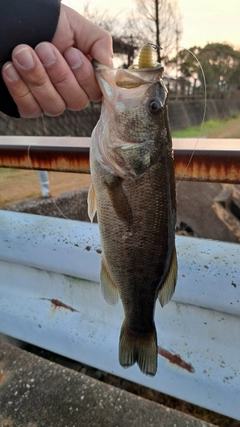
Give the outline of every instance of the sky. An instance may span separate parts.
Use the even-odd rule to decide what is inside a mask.
[[[221,43],[226,42],[240,49],[240,0],[178,0],[178,2],[182,18],[183,35],[180,41],[180,47],[189,48],[196,45],[204,47],[208,42],[217,42]],[[135,8],[135,0],[89,0],[89,4],[101,11],[107,9],[114,16],[124,10],[130,10]],[[79,11],[81,13],[84,0],[63,0],[64,3]]]

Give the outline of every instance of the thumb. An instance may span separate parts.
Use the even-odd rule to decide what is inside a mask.
[[[91,22],[72,9],[64,5],[61,5],[60,15],[57,29],[52,42],[62,53],[69,47],[76,47],[87,56],[92,58],[103,64],[111,67],[113,54],[112,47],[112,39],[109,33],[100,27]]]

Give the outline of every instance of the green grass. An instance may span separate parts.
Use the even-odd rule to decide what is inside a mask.
[[[240,115],[234,114],[229,118],[221,120],[218,119],[214,120],[210,120],[204,123],[201,131],[201,126],[190,127],[186,129],[178,131],[173,131],[171,135],[175,138],[189,138],[202,137],[215,138],[219,137],[232,138],[240,138]]]
[[[4,173],[12,171],[16,170],[15,169],[7,168],[0,168],[0,173]]]
[[[172,136],[176,138],[187,138],[198,137],[200,133],[201,129],[201,126],[194,126],[186,129],[172,132]],[[221,125],[221,121],[219,120],[211,120],[209,121],[204,123],[203,127],[202,128],[201,136],[207,136],[208,132],[214,129],[215,129]]]

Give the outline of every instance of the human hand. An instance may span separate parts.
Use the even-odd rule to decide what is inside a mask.
[[[59,21],[52,43],[44,42],[36,46],[35,51],[27,45],[19,45],[12,51],[12,62],[5,63],[2,69],[3,79],[12,97],[17,105],[20,116],[27,118],[39,117],[42,113],[53,116],[59,115],[67,108],[71,110],[82,110],[90,100],[94,102],[100,101],[102,95],[96,80],[91,62],[91,57],[106,65],[111,66],[112,50],[112,43],[110,35],[104,30],[87,20],[75,11],[62,4],[61,6]]]

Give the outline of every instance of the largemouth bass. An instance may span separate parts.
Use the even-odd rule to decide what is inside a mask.
[[[167,109],[167,90],[162,80],[163,68],[136,70],[115,70],[96,63],[95,68],[96,75],[103,94],[103,101],[100,119],[93,132],[90,153],[90,160],[92,183],[88,197],[89,216],[92,221],[96,211],[99,223],[102,249],[101,284],[102,293],[106,301],[113,305],[117,303],[119,295],[123,305],[125,317],[120,334],[119,349],[119,362],[124,367],[129,367],[137,363],[144,374],[155,376],[157,369],[157,337],[154,319],[155,304],[158,297],[162,306],[169,302],[175,289],[177,277],[177,260],[175,246],[175,231],[176,213],[174,163],[172,146]]]

